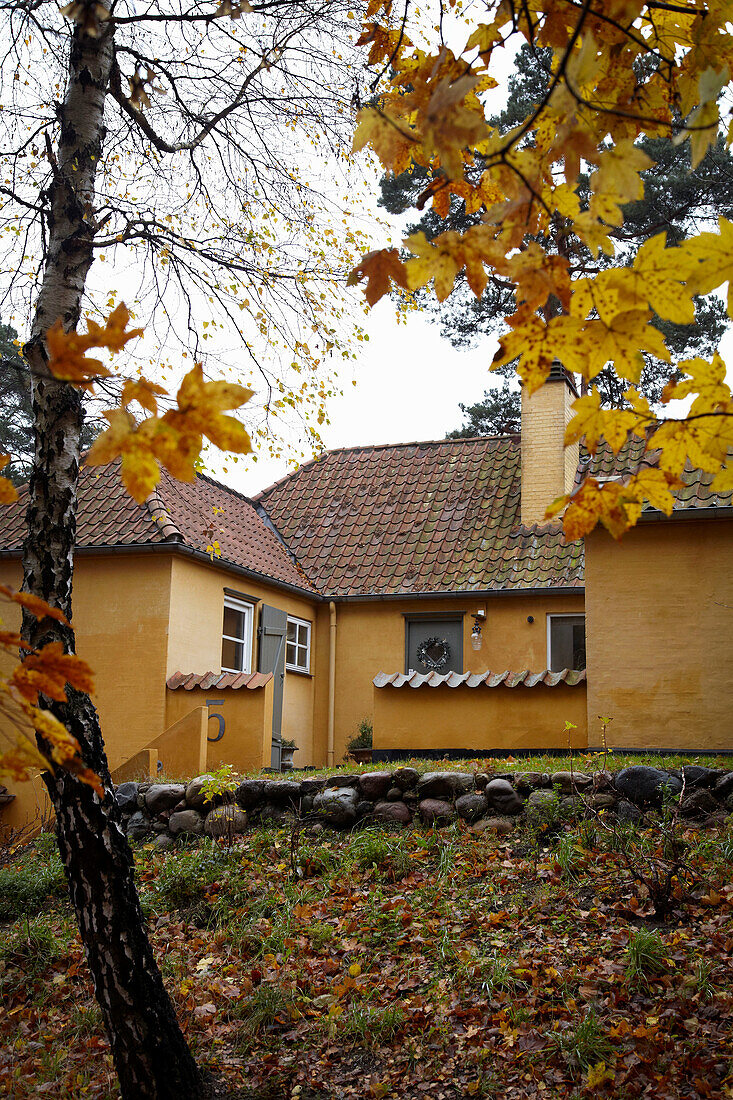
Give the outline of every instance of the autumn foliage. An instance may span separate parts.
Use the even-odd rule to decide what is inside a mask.
[[[690,142],[693,170],[719,135],[719,97],[730,81],[733,44],[728,28],[730,4],[683,1],[673,5],[637,0],[587,0],[582,4],[537,0],[529,5],[497,0],[481,6],[481,22],[470,21],[466,40],[459,3],[451,0],[458,29],[444,35],[444,17],[436,18],[439,41],[435,45],[405,9],[393,14],[391,0],[370,0],[361,38],[375,71],[376,100],[359,113],[353,149],[372,148],[386,170],[399,174],[416,163],[433,176],[418,202],[445,218],[453,195],[482,220],[462,233],[449,230],[429,240],[420,232],[405,239],[406,256],[388,248],[369,253],[351,275],[352,284],[366,279],[366,300],[372,305],[394,286],[410,293],[432,285],[439,301],[448,298],[461,271],[477,297],[494,276],[513,286],[517,305],[494,359],[494,369],[515,361],[521,381],[530,394],[543,384],[555,360],[583,378],[586,392],[577,400],[565,443],[583,438],[592,454],[603,440],[616,454],[631,435],[645,440],[648,458],[641,471],[602,486],[591,478],[552,505],[547,517],[563,512],[566,536],[580,538],[601,521],[617,538],[638,520],[644,500],[669,515],[686,462],[712,475],[716,492],[733,489],[733,472],[726,463],[733,446],[733,403],[720,356],[671,364],[664,402],[685,398],[690,406],[685,417],[662,421],[637,389],[645,352],[670,363],[663,335],[650,322],[653,315],[683,325],[695,323],[695,297],[714,291],[733,276],[733,223],[720,217],[718,232],[703,232],[674,247],[662,231],[642,245],[629,268],[599,270],[593,263],[599,253],[614,254],[616,240],[623,240],[624,205],[643,196],[642,173],[654,164],[635,143],[644,135]],[[502,134],[489,123],[485,92],[495,86],[506,49],[520,42],[553,51],[545,97],[522,123]],[[627,387],[625,410],[604,410],[592,381],[609,363]],[[465,44],[455,53],[446,39],[463,36]]]

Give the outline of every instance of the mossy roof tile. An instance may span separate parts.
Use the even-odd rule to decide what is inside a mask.
[[[356,448],[329,452],[263,491],[257,498],[296,557],[324,594],[338,596],[538,587],[581,587],[583,583],[583,545],[566,543],[557,524],[512,536],[520,521],[520,454],[518,437],[506,436]],[[376,554],[365,543],[373,539]]]

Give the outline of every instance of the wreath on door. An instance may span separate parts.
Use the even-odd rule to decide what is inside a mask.
[[[442,672],[447,665],[451,654],[450,647],[447,640],[436,637],[431,637],[419,642],[417,649],[417,660],[430,671]]]

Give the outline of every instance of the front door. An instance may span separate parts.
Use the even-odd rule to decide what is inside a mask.
[[[406,624],[407,633],[406,644],[406,672],[414,671],[424,675],[434,671],[440,674],[444,674],[454,671],[461,673],[463,669],[463,618],[456,619],[430,619],[408,620]]]
[[[259,638],[258,672],[272,672],[274,677],[271,764],[272,769],[280,770],[281,758],[282,713],[285,670],[287,619],[286,611],[264,604],[261,609],[258,634]]]

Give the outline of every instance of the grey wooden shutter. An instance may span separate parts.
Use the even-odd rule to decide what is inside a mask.
[[[281,757],[282,713],[285,671],[287,616],[286,612],[278,608],[263,604],[260,611],[259,630],[258,671],[274,673],[271,767],[279,770]]]

